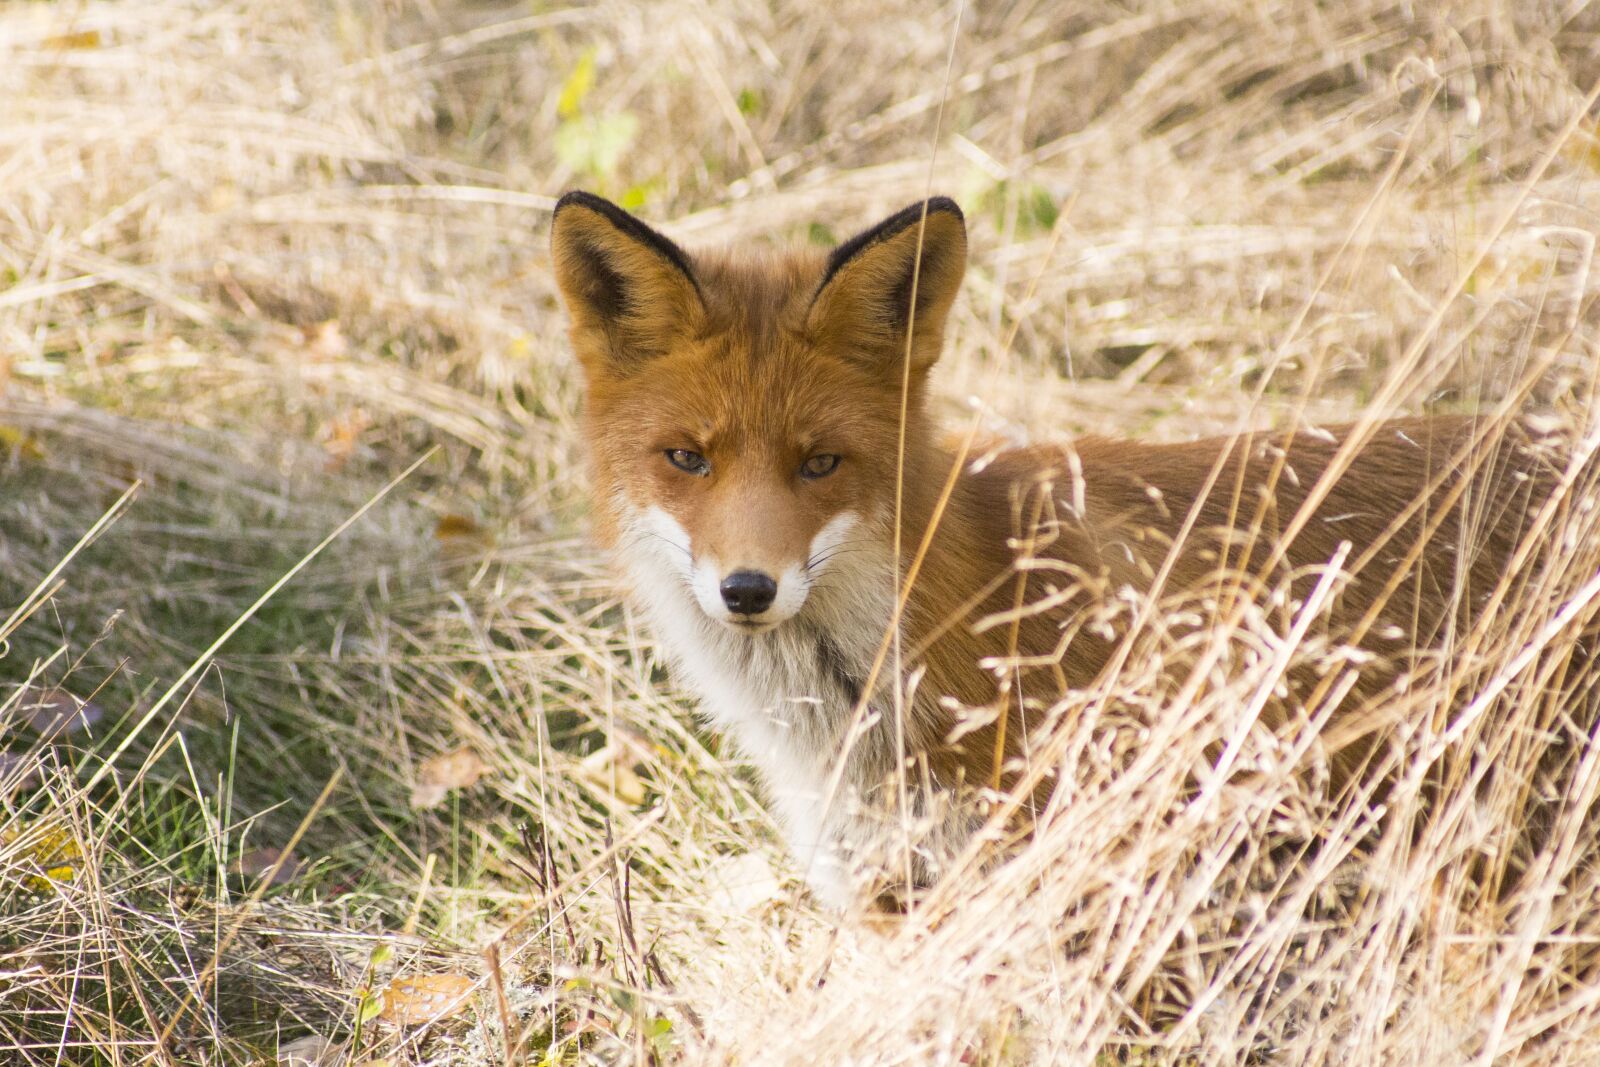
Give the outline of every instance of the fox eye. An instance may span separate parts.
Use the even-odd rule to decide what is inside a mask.
[[[704,476],[710,473],[710,463],[699,453],[684,449],[672,449],[665,452],[666,457],[673,466],[688,473],[698,476]]]
[[[828,476],[836,470],[841,460],[840,456],[836,454],[818,454],[809,458],[802,464],[800,472],[803,477],[810,479],[817,479]]]

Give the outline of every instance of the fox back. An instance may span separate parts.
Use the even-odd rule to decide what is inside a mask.
[[[1105,607],[1123,591],[1254,595],[1273,587],[1303,599],[1335,562],[1349,571],[1333,613],[1371,660],[1343,703],[1349,755],[1374,728],[1348,725],[1381,706],[1385,683],[1491,600],[1557,467],[1531,440],[1490,443],[1472,418],[1438,418],[1158,445],[1091,439],[1055,446],[987,450],[977,463],[941,441],[927,409],[927,384],[966,265],[966,233],[958,206],[942,197],[908,207],[831,251],[689,253],[606,200],[572,192],[557,203],[552,258],[587,387],[585,422],[598,534],[709,718],[757,767],[795,856],[825,903],[848,903],[887,823],[910,815],[930,825],[920,863],[928,876],[975,825],[974,809],[951,798],[975,789],[1049,791],[1028,763],[1029,708],[1093,683],[1113,660],[1121,635]],[[1290,688],[1315,689],[1318,677],[1291,675]]]

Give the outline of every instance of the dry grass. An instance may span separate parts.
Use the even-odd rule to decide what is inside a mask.
[[[295,1038],[327,1037],[324,1062],[1022,1063],[1589,1064],[1600,1058],[1600,984],[1583,966],[1600,914],[1586,815],[1600,785],[1593,755],[1575,766],[1552,843],[1516,890],[1497,890],[1509,833],[1525,811],[1540,737],[1565,709],[1542,685],[1593,615],[1600,540],[1579,479],[1545,531],[1550,564],[1516,592],[1454,671],[1420,677],[1407,697],[1386,824],[1365,796],[1332,797],[1290,764],[1317,756],[1311,724],[1265,732],[1254,716],[1286,658],[1342,655],[1254,606],[1178,648],[1157,628],[1119,676],[1064,710],[1062,803],[1012,863],[944,886],[925,909],[892,929],[815,912],[788,868],[749,780],[696,728],[584,542],[574,374],[544,257],[551,198],[571,185],[634,198],[682,240],[829,240],[934,188],[961,197],[973,225],[974,262],[938,387],[955,415],[969,398],[990,426],[1021,436],[1104,430],[1166,440],[1242,426],[1420,410],[1541,410],[1593,445],[1600,142],[1584,98],[1600,76],[1600,13],[1581,1],[1382,2],[995,3],[965,9],[945,85],[954,9],[905,4],[606,3],[0,3],[0,943],[0,1057],[8,1063],[202,1064],[270,1061]],[[471,1009],[434,1025],[397,1030],[361,1016],[362,993],[399,976],[450,972],[478,982]],[[409,803],[423,760],[465,746],[492,772],[432,811]],[[434,454],[206,655],[271,585],[429,448]],[[301,832],[293,875],[277,884],[238,857]],[[94,725],[40,734],[63,692],[93,702]],[[1457,776],[1430,794],[1427,769],[1491,762],[1491,787]],[[1397,828],[1431,794],[1437,816],[1417,839]],[[1226,773],[1207,769],[1230,738],[1237,758]]]

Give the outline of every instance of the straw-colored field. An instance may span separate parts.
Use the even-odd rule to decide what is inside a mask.
[[[587,542],[577,380],[545,254],[553,197],[579,186],[625,201],[683,243],[834,241],[931,191],[957,196],[969,216],[973,256],[936,386],[948,416],[1022,438],[1105,432],[1157,439],[1402,412],[1531,410],[1596,447],[1600,10],[1583,0],[894,3],[226,2],[0,2],[0,1062],[7,1064],[836,1064],[1592,1064],[1600,1062],[1600,874],[1591,865],[1600,752],[1559,783],[1557,833],[1515,890],[1497,882],[1537,780],[1538,743],[1560,719],[1548,671],[1599,613],[1600,531],[1583,478],[1568,487],[1557,563],[1522,585],[1485,632],[1459,636],[1464,660],[1399,694],[1387,821],[1368,797],[1327,795],[1309,721],[1272,733],[1253,720],[1285,657],[1338,655],[1311,635],[1294,648],[1261,610],[1210,636],[1220,665],[1187,689],[1143,656],[1089,695],[1062,816],[999,870],[950,882],[903,922],[820,913],[783,855],[753,779],[696,720]],[[1432,764],[1483,769],[1494,776],[1425,787]],[[1207,771],[1232,740],[1228,774]]]

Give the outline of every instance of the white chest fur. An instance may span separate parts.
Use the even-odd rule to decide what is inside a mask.
[[[893,565],[881,539],[862,536],[860,520],[847,513],[817,536],[851,547],[831,552],[826,544],[814,547],[810,557],[827,563],[806,576],[806,601],[798,614],[768,632],[750,636],[709,618],[695,600],[693,551],[687,533],[662,510],[653,508],[625,520],[618,557],[635,595],[684,680],[700,696],[704,713],[757,768],[790,847],[814,892],[828,905],[843,906],[852,894],[851,856],[873,833],[873,791],[888,779],[897,762],[898,737],[869,706],[858,715],[861,693],[889,619],[893,593]]]

